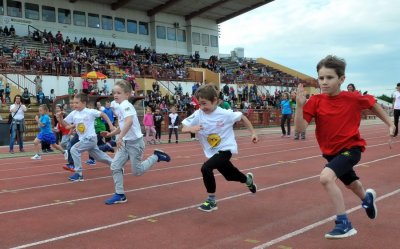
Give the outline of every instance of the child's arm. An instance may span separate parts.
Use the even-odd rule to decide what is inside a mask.
[[[244,124],[249,131],[250,131],[252,136],[251,139],[253,143],[257,143],[258,141],[258,137],[254,129],[254,128],[251,123],[245,115],[242,115],[242,118],[241,118],[244,123]]]
[[[187,126],[183,125],[182,132],[185,133],[196,133],[203,129],[204,128],[200,125],[192,126]]]
[[[295,131],[298,132],[304,132],[308,126],[308,122],[303,118],[303,106],[305,105],[306,101],[306,99],[303,85],[301,84],[299,84],[297,90],[296,98],[296,102],[295,119],[294,117],[295,125]]]
[[[389,116],[387,114],[381,107],[378,103],[375,103],[373,107],[371,109],[372,112],[386,124],[389,128],[389,134],[390,136],[394,136],[395,131],[395,127]]]
[[[41,120],[40,119],[38,115],[37,116],[36,114],[35,119],[39,126],[44,127],[45,125],[39,121]]]
[[[100,117],[108,123],[106,124],[108,124],[111,131],[115,130],[115,128],[107,115],[103,112],[101,112]]]

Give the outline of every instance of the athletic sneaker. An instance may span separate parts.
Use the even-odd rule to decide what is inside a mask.
[[[88,159],[85,163],[90,166],[92,166],[96,165],[96,161],[93,159]]]
[[[67,160],[68,160],[69,155],[68,154],[68,150],[64,150],[64,159]]]
[[[161,150],[156,149],[155,151],[154,149],[154,153],[158,158],[158,162],[162,161],[169,162],[171,160],[170,156],[163,151]]]
[[[75,173],[67,179],[69,179],[69,180],[74,182],[78,181],[82,181],[84,180],[82,175],[79,174],[79,173]]]
[[[105,201],[105,204],[109,205],[123,203],[127,202],[127,198],[126,198],[125,194],[119,194],[115,193],[113,196]]]
[[[367,215],[370,219],[374,219],[377,217],[378,211],[376,205],[376,192],[372,189],[367,189],[366,191],[366,195],[363,201],[362,206],[365,210],[367,214]]]
[[[75,172],[74,164],[65,164],[67,165],[63,166],[63,169],[71,172]]]
[[[330,232],[326,234],[325,233],[325,238],[330,239],[340,239],[352,236],[356,234],[358,234],[357,233],[356,229],[353,228],[350,221],[348,220],[336,220],[335,223],[336,224],[334,229]]]
[[[255,183],[254,182],[254,177],[252,173],[247,173],[246,175],[248,179],[251,179],[251,184],[246,184],[249,189],[252,193],[256,193],[257,191],[257,187]]]
[[[32,157],[30,158],[33,160],[41,160],[41,156],[38,154],[36,154]]]
[[[206,201],[202,203],[203,204],[199,206],[198,209],[205,212],[210,212],[218,209],[217,205],[215,201],[212,201],[208,199]]]

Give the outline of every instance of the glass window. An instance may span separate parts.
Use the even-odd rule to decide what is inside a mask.
[[[211,47],[218,47],[218,37],[216,36],[211,35],[210,38]]]
[[[56,22],[56,18],[55,9],[54,7],[46,6],[42,6],[42,20],[45,21],[52,22]]]
[[[0,1],[0,15],[4,15],[4,8],[3,1]]]
[[[102,29],[107,30],[112,30],[113,28],[113,20],[111,16],[103,16],[102,14]]]
[[[25,18],[29,19],[38,20],[39,20],[39,5],[35,4],[27,3],[25,3]]]
[[[88,13],[88,27],[95,28],[100,28],[100,18],[98,14],[96,14]]]
[[[202,34],[202,45],[205,46],[209,46],[209,35],[207,34]]]
[[[86,16],[85,12],[77,11],[73,11],[73,19],[74,25],[79,26],[86,26]]]
[[[159,39],[166,39],[166,30],[165,26],[158,26],[156,27],[157,37]]]
[[[146,35],[150,34],[149,33],[148,28],[148,23],[144,22],[139,22],[139,34]]]
[[[177,40],[181,42],[186,42],[186,32],[187,31],[178,29],[177,32]]]
[[[200,33],[194,32],[192,32],[192,43],[195,45],[200,45]]]
[[[121,18],[115,18],[114,20],[115,30],[118,31],[124,32],[126,31],[125,24],[125,19]]]
[[[137,33],[137,21],[131,20],[127,20],[127,29],[128,33]]]
[[[64,24],[71,24],[71,11],[67,9],[63,9],[59,8],[58,11],[58,22]]]
[[[7,15],[10,16],[14,17],[18,17],[22,18],[22,6],[21,2],[17,1],[7,0]]]
[[[171,40],[175,41],[176,39],[176,29],[174,28],[167,28],[167,36],[168,40]]]

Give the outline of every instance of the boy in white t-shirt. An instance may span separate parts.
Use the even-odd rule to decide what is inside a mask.
[[[211,85],[203,85],[196,91],[195,95],[201,108],[193,113],[193,114],[182,121],[183,127],[182,132],[189,133],[198,133],[199,140],[203,148],[205,154],[208,159],[203,165],[201,169],[204,183],[208,193],[208,198],[199,208],[200,211],[210,212],[218,209],[215,196],[216,186],[213,170],[216,169],[229,181],[237,181],[246,184],[249,189],[252,193],[256,193],[257,188],[254,182],[252,172],[245,175],[231,163],[230,159],[232,155],[238,153],[237,145],[233,128],[235,122],[242,120],[251,133],[251,139],[254,144],[258,141],[258,137],[250,121],[240,112],[235,112],[218,107],[218,94],[215,88]]]
[[[90,156],[92,156],[95,160],[111,165],[112,159],[105,153],[98,148],[97,143],[97,137],[94,126],[94,122],[97,117],[102,117],[108,124],[111,130],[115,129],[107,115],[99,110],[85,108],[88,100],[87,94],[81,93],[74,95],[73,103],[75,110],[70,113],[64,120],[60,114],[56,114],[56,116],[61,125],[66,126],[73,124],[79,137],[79,141],[71,147],[70,153],[74,162],[75,169],[75,173],[69,177],[69,180],[74,181],[83,181],[82,171],[81,152],[88,151]]]

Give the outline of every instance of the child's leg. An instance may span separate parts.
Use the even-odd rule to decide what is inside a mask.
[[[349,189],[362,200],[365,198],[365,193],[366,193],[364,188],[361,182],[362,181],[357,180],[355,181],[354,181],[350,184],[346,186]]]
[[[281,125],[282,135],[286,135],[285,125],[286,115],[284,114],[282,114],[281,119]]]
[[[41,142],[42,141],[37,138],[35,138],[34,142],[33,140],[34,146],[34,152],[39,155],[40,154],[39,145]]]
[[[395,108],[393,112],[394,120],[394,124],[396,128],[395,131],[394,136],[397,136],[398,134],[398,126],[400,114],[400,110],[396,109]]]
[[[55,143],[50,145],[52,146],[52,147],[58,150],[63,153],[64,153],[64,149],[59,145]]]
[[[149,142],[150,132],[150,126],[145,126],[145,134],[146,132],[145,136],[146,142]]]
[[[80,141],[73,145],[70,151],[74,164],[75,168],[75,172],[81,175],[82,175],[82,170],[81,153],[85,151],[90,151],[97,147],[97,139],[96,137],[92,137],[90,138],[86,138],[81,141]],[[110,162],[111,164],[111,159]]]
[[[174,128],[175,135],[176,139],[176,142],[178,142],[178,129],[176,128]]]
[[[123,168],[126,163],[129,159],[128,154],[126,147],[122,147],[117,151],[115,156],[112,162],[110,167],[112,172],[112,176],[114,181],[115,193],[120,194],[124,194],[123,179]]]
[[[153,154],[146,159],[147,160],[142,161],[143,154],[145,146],[144,142],[142,138],[140,138],[133,141],[127,141],[125,145],[126,149],[128,152],[131,163],[132,172],[135,176],[139,176],[144,174],[146,172],[158,161],[158,157],[157,156]]]
[[[325,167],[321,173],[320,176],[320,181],[324,188],[328,194],[334,206],[336,215],[340,215],[345,214],[345,206],[343,196],[341,191],[339,187],[337,186],[336,181],[337,178],[335,172],[331,169],[327,167]]]
[[[152,136],[152,138],[153,142],[156,138],[155,134],[156,136],[156,131],[154,127],[150,127],[150,129]]]
[[[287,115],[287,121],[286,119],[287,123],[287,135],[290,136],[291,132],[291,123],[290,125],[291,119],[291,115]]]
[[[169,141],[170,143],[171,139],[173,128],[169,128]]]
[[[89,150],[88,150],[90,158],[92,158],[97,161],[104,163],[111,166],[112,160],[113,159],[104,152],[99,149],[97,145],[95,147]]]

